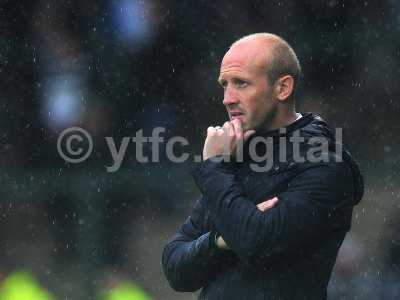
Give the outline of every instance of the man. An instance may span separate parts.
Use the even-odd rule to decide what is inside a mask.
[[[352,208],[361,200],[363,193],[363,182],[358,167],[347,151],[343,150],[326,123],[318,116],[311,113],[295,113],[295,92],[301,71],[297,57],[291,47],[281,38],[273,34],[261,33],[247,36],[234,43],[224,57],[220,69],[219,82],[224,90],[224,103],[230,119],[221,127],[209,127],[203,150],[203,161],[192,175],[203,195],[195,205],[193,213],[180,228],[175,236],[164,248],[162,260],[163,269],[172,288],[184,292],[192,292],[202,288],[199,299],[326,299],[327,286],[339,247],[351,225]],[[272,143],[252,143],[261,138]],[[270,162],[268,170],[262,170]]]

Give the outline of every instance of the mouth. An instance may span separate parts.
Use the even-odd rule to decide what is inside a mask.
[[[245,115],[241,112],[237,111],[230,111],[229,114],[231,118],[231,120],[236,119],[240,119],[242,120],[244,116]]]

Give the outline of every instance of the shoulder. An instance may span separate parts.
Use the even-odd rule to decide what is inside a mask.
[[[314,162],[308,161],[303,163],[297,164],[297,170],[296,174],[292,179],[288,186],[289,190],[305,193],[316,200],[333,204],[345,201],[345,202],[352,201],[354,197],[354,177],[350,165],[345,161],[336,159],[334,154],[331,160]]]

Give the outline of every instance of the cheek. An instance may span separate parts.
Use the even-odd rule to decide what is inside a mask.
[[[249,111],[249,114],[252,119],[253,122],[257,123],[264,122],[266,117],[274,108],[274,102],[264,93],[260,95],[257,95],[257,96],[251,104],[251,107]]]
[[[260,94],[255,90],[249,90],[246,92],[247,93],[242,95],[244,100],[243,103],[246,108],[250,111],[254,111],[258,109],[263,99],[261,99]]]
[[[249,100],[248,106],[252,112],[252,113],[256,115],[263,114],[270,104],[264,93],[255,93]]]

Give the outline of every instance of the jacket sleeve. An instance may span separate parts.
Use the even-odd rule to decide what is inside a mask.
[[[210,210],[210,217],[213,221],[217,230],[231,249],[246,263],[259,263],[268,262],[280,255],[286,254],[312,242],[317,238],[329,233],[330,219],[337,207],[352,200],[353,194],[352,174],[345,162],[341,162],[316,164],[305,169],[291,180],[286,191],[278,195],[278,205],[264,213],[260,211],[254,203],[247,199],[236,179],[233,171],[229,163],[223,162],[218,163],[207,160],[193,172],[196,183],[206,196],[205,207]]]
[[[215,266],[222,255],[224,255],[223,250],[216,249],[211,242],[212,232],[202,232],[202,224],[204,217],[204,209],[202,206],[202,201],[199,199],[196,203],[192,214],[186,220],[172,239],[164,248],[162,256],[162,264],[163,270],[171,287],[176,291],[185,292],[193,292],[204,286],[206,282],[210,280],[215,273]]]

